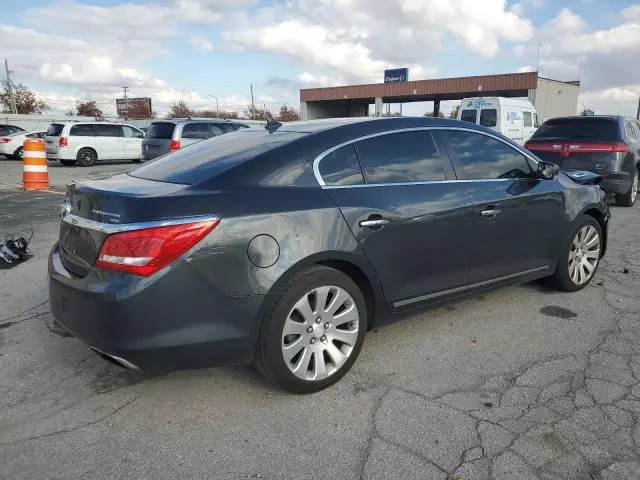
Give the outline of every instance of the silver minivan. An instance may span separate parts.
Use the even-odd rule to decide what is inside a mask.
[[[167,120],[155,121],[149,126],[142,144],[141,161],[150,160],[164,154],[177,150],[206,139],[245,128],[249,128],[248,124],[232,121],[209,119],[192,119],[186,120]]]

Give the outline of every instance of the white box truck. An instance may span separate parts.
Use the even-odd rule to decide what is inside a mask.
[[[479,124],[493,129],[522,145],[530,138],[539,126],[538,116],[535,108],[531,102],[522,99],[498,97],[478,97],[462,99],[457,119],[464,121]]]

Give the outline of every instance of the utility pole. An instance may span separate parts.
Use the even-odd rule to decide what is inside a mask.
[[[10,75],[12,72],[9,70],[8,61],[9,60],[5,59],[5,64],[6,78],[9,96],[9,100],[10,106],[12,113],[17,114],[17,110],[16,101],[14,96],[13,87]]]
[[[251,82],[250,86],[251,92],[251,103],[252,107],[251,114],[252,119],[254,119],[255,111],[254,96],[253,91],[253,87]]]
[[[125,120],[129,119],[128,118],[128,109],[127,92],[129,87],[128,86],[124,86],[122,87],[124,94],[125,113]]]
[[[536,67],[536,71],[539,75],[539,69],[540,55],[540,51],[541,43],[538,43],[537,46],[537,58]]]
[[[640,99],[639,97],[638,106],[637,113],[637,117],[636,117],[639,121],[640,119]]]

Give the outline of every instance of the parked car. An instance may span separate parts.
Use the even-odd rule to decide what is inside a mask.
[[[606,248],[609,214],[605,193],[596,185],[582,185],[600,177],[586,172],[569,177],[500,134],[483,127],[453,120],[409,117],[402,118],[330,120],[267,125],[271,130],[245,129],[207,140],[111,178],[78,182],[70,186],[62,208],[60,236],[49,256],[50,304],[58,321],[105,359],[125,367],[146,370],[254,362],[267,377],[282,388],[296,392],[313,392],[333,384],[349,370],[359,353],[366,332],[414,310],[499,286],[547,277],[549,283],[564,291],[578,291],[590,283]]]
[[[18,126],[5,124],[1,124],[0,127],[0,136],[5,136],[18,132],[23,132],[26,130]]]
[[[144,136],[143,132],[137,128],[127,124],[103,122],[70,122],[66,123],[52,123],[49,128],[45,140],[48,160],[58,160],[64,165],[71,165],[90,166],[99,161],[108,160],[131,160],[135,163],[140,161],[141,142]]]
[[[631,207],[636,202],[640,175],[640,122],[619,116],[576,116],[557,118],[546,121],[526,144],[526,148],[542,159],[556,164],[565,170],[579,169],[595,172],[603,178],[602,188],[614,195],[618,204]]]
[[[18,131],[4,136],[0,136],[0,154],[18,160],[22,159],[24,141],[28,138],[44,138],[46,132],[39,131],[29,132]]]
[[[533,134],[539,126],[538,118],[536,110],[532,103],[527,100],[499,97],[480,97],[463,99],[458,110],[458,119],[472,123],[476,123],[495,130],[499,132],[521,145],[525,143]]]
[[[238,130],[244,128],[250,128],[247,124],[233,121],[206,119],[196,119],[176,120],[165,120],[152,122],[147,131],[142,146],[142,161],[149,160],[209,138]]]

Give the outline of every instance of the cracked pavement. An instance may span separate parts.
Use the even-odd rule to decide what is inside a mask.
[[[35,257],[13,270],[0,271],[0,416],[0,479],[88,478],[157,479],[167,478],[294,479],[534,479],[620,480],[640,478],[640,206],[614,209],[608,251],[591,286],[575,294],[553,292],[536,283],[504,288],[419,314],[370,333],[352,371],[334,387],[310,396],[292,396],[273,389],[249,367],[216,368],[151,377],[118,369],[95,355],[56,325],[47,306],[46,255],[57,235],[58,194],[23,193],[9,188],[0,189],[0,230],[31,226],[35,233],[32,248]]]

